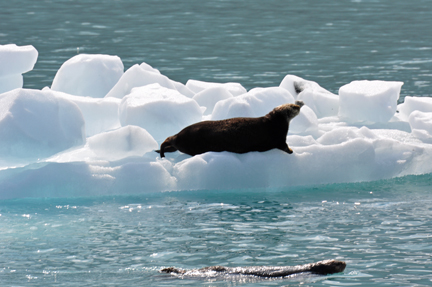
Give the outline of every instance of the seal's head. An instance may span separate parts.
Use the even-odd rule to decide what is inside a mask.
[[[270,116],[276,114],[283,114],[286,118],[288,122],[298,115],[300,111],[300,108],[305,104],[301,101],[296,101],[295,104],[284,104],[277,107],[271,112],[269,114]]]
[[[311,264],[310,272],[311,270],[311,272],[324,275],[329,274],[339,273],[344,271],[346,267],[346,263],[342,261],[334,260],[324,260]]]

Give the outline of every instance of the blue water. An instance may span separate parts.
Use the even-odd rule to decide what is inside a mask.
[[[118,190],[118,196],[108,197],[21,199],[0,201],[0,286],[298,286],[432,286],[432,215],[431,174],[375,182],[264,190],[217,190],[152,193],[148,191],[143,196],[127,196],[137,191]],[[62,63],[78,53],[101,53],[121,56],[126,68],[145,61],[172,79],[185,83],[189,79],[221,82],[238,81],[247,88],[278,85],[286,74],[293,74],[315,81],[336,94],[339,87],[353,80],[374,79],[404,81],[401,100],[406,96],[431,96],[432,58],[432,1],[370,0],[345,1],[217,0],[211,1],[55,0],[38,1],[17,0],[0,2],[0,44],[34,45],[40,54],[34,70],[24,75],[25,87],[38,89],[49,86]],[[296,265],[324,259],[338,259],[348,262],[344,273],[324,277],[305,275],[283,280],[265,281],[247,280],[241,281],[176,278],[158,273],[161,267],[198,268],[210,265],[244,266],[259,265]]]
[[[432,220],[432,196],[430,192],[432,176],[408,176],[402,179],[357,184],[342,184],[293,189],[275,190],[190,191],[186,192],[155,193],[138,196],[54,199],[20,199],[0,202],[1,223],[0,242],[0,281],[3,286],[45,286],[55,283],[59,286],[279,286],[297,286],[300,282],[307,286],[428,286],[432,284]],[[305,276],[285,280],[233,282],[229,280],[181,279],[157,272],[164,267],[196,268],[211,265],[241,266],[262,265],[294,265],[332,258],[347,261],[345,273],[328,276]]]

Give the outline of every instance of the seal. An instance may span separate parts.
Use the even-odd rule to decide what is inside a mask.
[[[243,275],[267,278],[284,277],[299,273],[308,272],[320,275],[325,275],[343,272],[346,267],[346,262],[335,260],[324,260],[318,262],[301,265],[291,266],[262,266],[240,267],[211,266],[198,269],[185,270],[172,267],[162,269],[160,272],[176,275],[195,277],[214,277],[230,275]]]
[[[296,101],[295,104],[284,104],[275,108],[269,113],[263,117],[251,118],[241,117],[215,121],[204,121],[193,124],[185,128],[175,135],[168,137],[161,145],[160,150],[155,151],[160,153],[160,157],[165,157],[164,152],[173,152],[178,150],[192,156],[211,151],[218,152],[227,151],[237,153],[245,153],[255,151],[261,152],[276,148],[284,151],[290,154],[293,152],[287,145],[286,140],[290,121],[299,114],[301,107],[305,104],[301,101]]]

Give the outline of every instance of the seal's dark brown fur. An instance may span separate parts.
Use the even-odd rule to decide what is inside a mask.
[[[177,134],[169,137],[162,143],[159,152],[162,158],[165,152],[173,152],[177,150],[192,156],[210,151],[218,152],[227,151],[237,153],[245,153],[253,151],[265,151],[276,148],[280,149],[291,154],[292,150],[287,146],[286,139],[290,120],[298,115],[303,102],[297,100],[295,104],[285,104],[277,107],[265,116],[256,118],[246,118],[242,117],[216,121],[205,121],[193,124],[185,128]]]

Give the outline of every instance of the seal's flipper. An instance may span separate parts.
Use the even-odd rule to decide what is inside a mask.
[[[174,152],[178,150],[172,146],[168,146],[164,148],[164,152]],[[160,150],[155,150],[156,153],[160,153]]]

